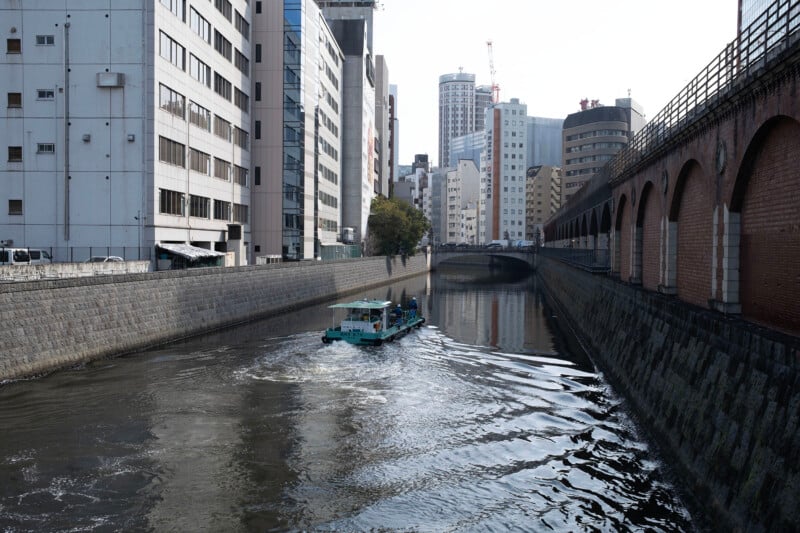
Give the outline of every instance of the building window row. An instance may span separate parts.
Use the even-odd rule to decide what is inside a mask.
[[[229,22],[232,21],[232,3],[228,0],[214,0],[215,8],[221,13],[222,13]]]
[[[54,35],[36,35],[36,46],[53,46],[55,42],[55,38]]]
[[[319,199],[322,204],[334,208],[338,208],[338,198],[332,195],[326,193],[322,191],[319,191]]]
[[[320,175],[325,179],[330,182],[334,184],[338,185],[338,174],[321,163],[320,162],[318,166]]]
[[[185,119],[185,97],[179,93],[175,91],[163,84],[160,84],[159,99],[160,97],[160,107],[161,109],[182,119]]]
[[[319,138],[319,143],[322,150],[325,153],[338,162],[339,155],[337,150],[329,143],[323,138]]]
[[[234,165],[234,183],[235,183],[244,187],[248,187],[248,176],[249,172],[247,168],[236,165]]]
[[[190,54],[189,69],[190,75],[195,79],[207,87],[211,88],[211,71],[210,66],[205,63],[192,54]]]
[[[166,189],[160,189],[159,200],[159,213],[164,214],[183,216],[185,215],[185,194],[180,192]]]
[[[185,65],[186,53],[185,48],[167,34],[162,31],[160,34],[160,53],[161,57],[167,60],[180,69],[185,71]]]
[[[247,76],[249,76],[249,62],[248,58],[237,49],[235,51],[234,64],[238,70]]]
[[[319,113],[320,119],[320,123],[323,124],[337,139],[339,136],[339,129],[337,124],[331,119],[327,115],[324,111],[320,110]]]
[[[234,88],[234,104],[240,109],[245,112],[249,112],[249,96],[238,88]]]
[[[249,150],[249,134],[244,130],[238,127],[234,126],[233,131],[233,142],[238,146],[244,150]]]
[[[240,14],[237,9],[235,12],[235,21],[234,25],[236,29],[245,39],[249,41],[250,35],[250,26],[246,19]]]
[[[211,164],[211,156],[208,154],[190,147],[189,154],[190,170],[209,176],[210,176]]]
[[[190,216],[198,218],[209,219],[211,215],[211,202],[210,198],[193,195],[190,195]]]
[[[205,41],[211,45],[211,25],[207,19],[206,19],[192,7],[190,10],[190,25],[191,29]]]
[[[185,12],[186,0],[160,0],[162,5],[168,9],[176,16],[182,21],[185,22]]]
[[[245,224],[249,222],[249,206],[240,204],[233,203],[233,222],[237,222]]]
[[[338,222],[333,220],[325,219],[327,218],[320,217],[319,221],[320,227],[323,231],[334,232],[338,232]]]
[[[231,171],[231,163],[227,161],[220,158],[214,157],[214,177],[226,181],[230,181]]]
[[[214,49],[229,61],[232,61],[232,43],[224,37],[224,35],[215,29],[214,32]]]
[[[231,206],[230,202],[217,200],[214,200],[214,219],[221,220],[230,221],[231,215]]]
[[[186,162],[185,145],[162,136],[159,136],[159,161],[172,165],[184,168],[186,167]]]
[[[214,115],[214,134],[219,137],[227,141],[231,142],[231,136],[232,132],[231,123],[217,115]]]
[[[594,137],[601,136],[620,136],[627,137],[628,133],[624,130],[603,129],[605,130],[599,130],[591,131],[573,135],[567,136],[566,140],[569,141],[577,140]]]
[[[214,91],[221,96],[227,100],[231,102],[232,94],[232,83],[218,73],[218,72],[214,72]]]
[[[198,104],[196,102],[190,101],[189,110],[189,118],[191,123],[206,131],[210,131],[211,127],[211,114],[209,110]]]

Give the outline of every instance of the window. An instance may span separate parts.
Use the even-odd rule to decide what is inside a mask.
[[[210,44],[211,42],[211,24],[192,7],[190,10],[190,25],[191,29],[205,41]]]
[[[234,181],[235,183],[244,187],[247,187],[248,169],[240,166],[234,165]]]
[[[7,39],[7,54],[21,54],[21,39]]]
[[[256,13],[258,14],[262,13],[262,2],[261,0],[257,0],[256,3]]]
[[[17,108],[22,107],[22,94],[17,92],[8,92],[7,95],[7,108]]]
[[[255,124],[255,136],[256,140],[261,138],[261,121],[256,119]]]
[[[37,143],[37,153],[42,154],[55,154],[55,147],[54,143]]]
[[[219,220],[223,220],[230,221],[230,211],[231,213],[230,203],[228,202],[218,200],[214,200],[214,219]]]
[[[231,42],[226,39],[219,31],[215,29],[214,32],[214,46],[215,50],[225,57],[228,61],[232,61],[232,46]]]
[[[232,90],[232,86],[230,82],[218,73],[216,71],[214,74],[214,91],[221,96],[227,100],[231,101]]]
[[[237,10],[235,13],[235,27],[242,35],[246,40],[249,40],[250,29],[250,25],[242,15]]]
[[[214,0],[215,5],[216,9],[226,17],[229,22],[232,20],[232,3],[228,0]]]
[[[243,92],[237,88],[236,88],[234,92],[234,104],[244,112],[248,112],[249,108],[249,99],[248,95]]]
[[[165,163],[185,168],[186,164],[185,157],[185,145],[164,137],[159,137],[159,160]]]
[[[237,69],[238,69],[243,73],[249,77],[249,61],[246,56],[238,50],[235,50],[234,63]]]
[[[190,195],[190,216],[199,218],[210,219],[210,208],[211,202],[209,198],[194,195]]]
[[[261,82],[256,82],[255,85],[255,100],[257,101],[261,101]]]
[[[160,196],[159,213],[166,214],[184,216],[185,212],[185,194],[180,192],[164,189],[160,189]]]
[[[22,161],[22,146],[8,146],[8,162],[17,162]]]
[[[185,119],[185,97],[162,84],[160,84],[160,105],[161,109],[181,118],[182,120]]]
[[[261,167],[257,165],[254,169],[254,185],[261,185]]]
[[[256,44],[255,51],[255,62],[260,64],[261,60],[261,44]]]
[[[8,204],[8,215],[23,215],[23,204],[21,199],[9,199]]]
[[[191,148],[189,150],[189,155],[190,169],[196,172],[210,176],[211,163],[210,162],[210,155],[195,149]]]
[[[248,150],[249,138],[249,133],[237,127],[233,127],[233,142],[244,150]]]
[[[160,53],[161,57],[169,61],[181,70],[185,70],[185,48],[175,41],[164,32],[160,32]]]
[[[54,46],[54,35],[36,35],[36,45],[43,46]]]
[[[231,164],[228,162],[219,158],[215,157],[214,160],[214,177],[227,181],[231,180],[230,179],[231,171]]]
[[[172,13],[184,22],[185,22],[185,0],[160,0],[162,5],[169,9]]]
[[[190,60],[189,64],[190,74],[196,80],[210,88],[211,86],[211,70],[209,66],[192,54],[190,54]]]
[[[247,205],[237,204],[233,204],[233,222],[248,223],[249,217],[249,208]]]
[[[190,100],[189,109],[189,119],[191,123],[207,131],[210,131],[211,125],[211,115],[209,110]]]
[[[231,138],[231,123],[222,118],[215,114],[214,121],[214,134],[230,142]]]
[[[54,98],[54,90],[46,89],[38,89],[37,92],[37,99],[42,100],[53,100]]]

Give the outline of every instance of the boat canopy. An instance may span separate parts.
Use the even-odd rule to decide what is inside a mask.
[[[392,301],[372,300],[360,300],[352,302],[330,305],[329,308],[365,309],[382,309],[391,305]]]

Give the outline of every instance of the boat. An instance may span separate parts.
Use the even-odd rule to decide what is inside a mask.
[[[323,343],[327,344],[334,341],[343,340],[354,345],[364,345],[379,346],[384,342],[392,341],[406,334],[414,328],[420,328],[425,322],[425,318],[419,315],[416,309],[403,309],[399,304],[392,309],[392,301],[363,299],[347,303],[340,303],[329,306],[333,311],[333,322],[332,327],[327,329],[322,338]],[[338,312],[343,310],[346,314],[337,327],[336,322]]]

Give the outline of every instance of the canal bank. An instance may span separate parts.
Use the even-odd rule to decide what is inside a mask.
[[[573,329],[610,382],[628,398],[642,422],[646,425],[719,531],[795,531],[800,520],[797,502],[800,495],[800,401],[800,341],[735,319],[684,304],[678,300],[574,268],[541,255],[538,271],[545,290],[561,309],[558,321]]]
[[[100,358],[127,353],[257,319],[264,318],[420,274],[429,270],[430,258],[425,252],[411,257],[376,257],[326,262],[309,262],[226,268],[214,268],[0,284],[0,381],[35,375]]]

